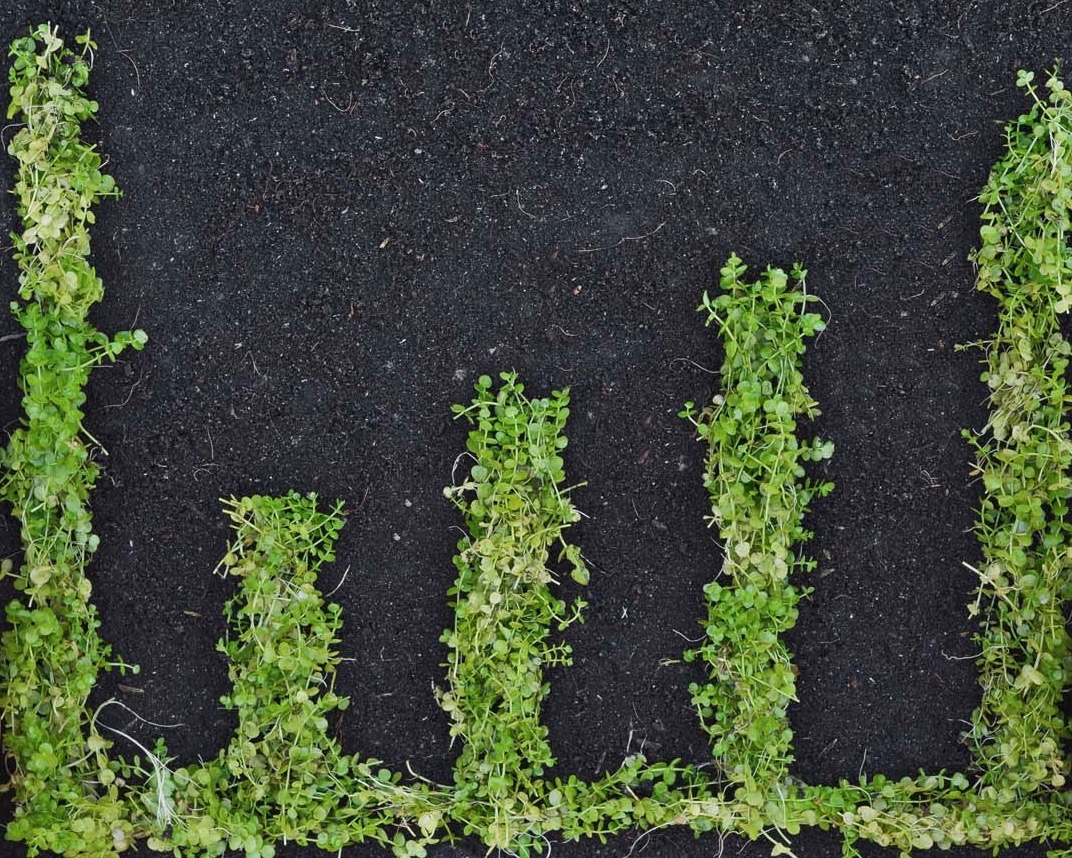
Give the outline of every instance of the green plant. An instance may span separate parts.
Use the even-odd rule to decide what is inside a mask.
[[[168,824],[148,841],[151,847],[181,855],[219,855],[227,848],[243,850],[248,858],[271,858],[275,842],[310,843],[332,850],[366,839],[392,846],[400,856],[422,855],[442,817],[446,799],[421,785],[408,787],[377,761],[346,754],[330,735],[332,716],[348,707],[349,700],[333,692],[341,611],[337,604],[326,604],[315,583],[319,568],[334,559],[333,546],[343,523],[340,503],[326,513],[318,512],[315,498],[292,493],[280,498],[258,496],[227,502],[237,535],[219,568],[239,579],[239,588],[226,607],[232,633],[219,647],[228,656],[233,687],[222,703],[239,714],[236,735],[215,761],[170,773]]]
[[[2,492],[20,523],[24,560],[13,581],[25,599],[15,599],[5,609],[11,627],[2,637],[4,742],[14,761],[15,818],[7,828],[8,839],[25,841],[32,856],[43,849],[65,855],[108,855],[123,851],[145,836],[152,846],[185,854],[220,854],[228,845],[252,856],[269,856],[275,839],[314,840],[331,849],[366,837],[392,844],[399,855],[417,855],[442,814],[431,789],[404,788],[375,762],[345,756],[326,734],[326,715],[346,702],[328,689],[338,657],[332,648],[340,621],[337,607],[326,608],[313,584],[317,568],[328,559],[341,521],[337,510],[318,514],[312,500],[292,495],[280,499],[254,498],[231,502],[238,537],[221,566],[244,579],[229,608],[236,636],[222,646],[232,659],[235,689],[226,702],[239,712],[241,732],[215,763],[170,771],[162,743],[129,762],[108,754],[114,745],[86,704],[100,669],[129,666],[112,660],[109,647],[101,641],[86,566],[97,545],[87,501],[100,470],[90,456],[92,442],[81,426],[85,384],[93,366],[147,340],[140,330],[107,337],[88,323],[88,310],[102,296],[103,286],[87,260],[92,207],[102,196],[118,194],[96,151],[79,140],[80,123],[93,116],[98,106],[84,95],[94,43],[84,35],[79,54],[69,50],[51,26],[43,25],[13,44],[11,117],[24,120],[8,148],[19,164],[16,194],[24,231],[12,236],[23,302],[11,308],[27,333],[27,351],[19,370],[26,418],[4,449]],[[421,832],[415,839],[384,828],[413,819]]]
[[[451,734],[464,742],[455,767],[454,815],[467,833],[478,833],[488,846],[524,856],[541,847],[546,834],[563,829],[572,837],[602,835],[631,826],[637,813],[655,812],[680,797],[671,788],[679,775],[674,763],[647,769],[639,756],[625,760],[621,768],[593,785],[574,777],[552,780],[547,776],[555,761],[539,709],[549,689],[542,672],[546,666],[571,664],[569,645],[551,641],[552,626],[560,632],[580,617],[585,603],[578,597],[570,606],[553,594],[556,563],[580,585],[587,584],[589,573],[578,547],[565,539],[564,531],[581,516],[571,502],[561,453],[568,443],[563,431],[568,414],[568,391],[556,391],[546,398],[530,399],[514,373],[504,373],[497,391],[488,375],[480,377],[472,405],[453,409],[473,426],[467,441],[467,455],[472,462],[465,479],[445,492],[464,514],[467,533],[453,559],[459,575],[450,591],[456,624],[442,638],[448,649],[448,688],[439,694],[440,704],[451,718]],[[648,803],[638,802],[633,786],[650,793]]]
[[[450,593],[456,623],[441,638],[448,648],[448,689],[439,694],[440,704],[451,718],[451,734],[464,742],[454,772],[458,799],[472,808],[465,816],[465,830],[479,831],[493,848],[515,847],[525,855],[542,833],[544,816],[537,804],[543,776],[554,763],[545,728],[539,721],[539,706],[548,689],[543,678],[543,667],[569,663],[569,646],[548,641],[552,622],[561,630],[578,617],[583,604],[579,599],[569,608],[552,594],[548,552],[557,548],[575,580],[583,584],[589,575],[577,547],[566,542],[562,532],[579,517],[563,487],[562,431],[567,414],[568,392],[561,391],[544,400],[527,400],[515,376],[504,375],[502,389],[493,392],[491,377],[481,377],[472,406],[455,409],[475,426],[466,446],[474,462],[466,480],[446,493],[464,513],[470,536],[460,541],[454,562],[459,575]]]
[[[798,438],[797,420],[817,416],[818,408],[804,384],[800,366],[806,340],[825,327],[820,316],[805,310],[816,298],[805,291],[805,271],[797,265],[789,278],[781,269],[770,269],[752,283],[743,278],[747,268],[733,255],[721,270],[720,293],[714,299],[705,293],[700,309],[707,314],[707,324],[716,323],[723,338],[725,358],[721,370],[722,392],[701,412],[690,402],[683,413],[709,447],[704,480],[712,501],[711,524],[717,527],[725,550],[721,577],[703,588],[708,607],[703,645],[686,653],[686,660],[702,659],[707,665],[710,681],[690,687],[701,721],[711,739],[713,756],[741,800],[760,808],[789,777],[792,732],[786,715],[789,702],[796,699],[794,666],[780,635],[795,625],[801,592],[790,580],[791,573],[811,571],[815,562],[799,555],[795,547],[810,537],[802,522],[813,496],[829,494],[833,483],[805,480],[805,464],[831,457],[834,444],[817,439],[802,443]]]
[[[6,606],[10,628],[2,637],[4,742],[12,758],[17,806],[7,836],[27,841],[32,855],[42,848],[63,854],[95,854],[128,842],[133,832],[106,751],[111,744],[93,724],[86,702],[100,670],[119,666],[97,634],[98,621],[84,567],[97,545],[87,501],[100,470],[90,455],[94,443],[82,427],[85,384],[92,367],[146,341],[142,331],[122,332],[111,338],[93,328],[87,314],[102,295],[102,284],[88,260],[94,203],[117,192],[113,180],[102,172],[100,154],[79,139],[80,124],[94,115],[98,106],[84,95],[93,43],[86,33],[77,53],[66,48],[54,29],[43,25],[12,45],[10,118],[23,122],[7,149],[19,164],[14,194],[23,229],[12,235],[21,299],[11,309],[26,333],[27,347],[19,373],[25,417],[0,456],[4,476],[0,491],[19,521],[24,557],[13,581],[21,596]]]
[[[1065,374],[1072,348],[1061,333],[1059,318],[1072,307],[1072,254],[1068,249],[1069,218],[1072,211],[1072,98],[1054,73],[1048,80],[1049,99],[1044,100],[1034,86],[1032,73],[1021,73],[1018,82],[1032,98],[1032,108],[1006,129],[1007,153],[995,166],[980,199],[984,206],[980,248],[974,257],[978,270],[978,288],[998,299],[998,330],[986,346],[986,370],[982,376],[990,390],[990,418],[982,438],[970,437],[976,449],[976,471],[985,486],[976,529],[983,554],[977,598],[971,609],[982,617],[979,667],[983,698],[973,718],[971,737],[986,788],[1005,801],[1016,802],[1040,787],[1060,791],[1069,772],[1064,750],[1071,735],[1061,709],[1061,696],[1072,671],[1072,657],[1064,610],[1072,592],[1072,524],[1067,513],[1072,487],[1072,440],[1066,412],[1070,401]]]
[[[781,324],[755,321],[785,281],[741,285],[736,259],[723,270],[723,295],[703,303],[725,339],[724,393],[700,416],[690,404],[685,413],[712,447],[706,480],[725,547],[731,594],[720,584],[708,585],[707,641],[692,655],[709,663],[713,681],[693,691],[720,760],[740,799],[762,809],[739,828],[754,837],[767,827],[791,834],[802,825],[838,828],[844,835],[844,855],[855,856],[860,838],[897,848],[904,857],[916,849],[971,844],[996,849],[1038,839],[1068,842],[1072,832],[1066,791],[1068,725],[1060,706],[1071,665],[1064,610],[1072,591],[1072,524],[1068,517],[1072,455],[1065,374],[1072,349],[1061,334],[1059,316],[1072,308],[1072,253],[1068,246],[1072,167],[1072,99],[1054,73],[1047,82],[1048,100],[1039,95],[1028,72],[1018,79],[1033,100],[1032,108],[1006,129],[1008,153],[996,165],[980,198],[984,207],[977,287],[998,299],[999,326],[995,336],[984,343],[992,415],[981,437],[970,434],[984,488],[976,530],[984,559],[972,612],[981,617],[979,670],[983,696],[970,730],[977,766],[969,775],[940,773],[892,781],[880,775],[831,787],[803,785],[787,777],[791,735],[783,713],[793,685],[786,652],[775,639],[782,612],[792,618],[793,605],[756,621],[757,605],[787,600],[778,574],[762,573],[785,548],[806,535],[798,520],[817,486],[800,495],[801,508],[780,514],[783,482],[804,476],[793,441],[784,434],[756,405],[789,418],[812,409],[793,363],[765,361],[761,346]],[[805,323],[790,337],[789,354],[798,354],[813,327]],[[778,405],[786,390],[801,391],[798,409]],[[822,457],[828,449],[813,441],[811,458]],[[772,375],[757,385],[755,363]],[[773,486],[773,515],[763,504]],[[773,718],[763,717],[762,702],[770,704]]]

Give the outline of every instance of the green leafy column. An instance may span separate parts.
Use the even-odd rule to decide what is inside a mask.
[[[280,498],[257,496],[227,503],[237,535],[220,567],[239,581],[238,591],[225,607],[232,632],[219,648],[228,656],[233,687],[222,703],[239,714],[235,737],[213,763],[176,770],[170,778],[171,808],[165,831],[148,843],[161,850],[180,848],[183,854],[218,855],[226,848],[242,850],[248,858],[269,858],[278,842],[313,844],[333,851],[355,842],[370,840],[393,846],[398,856],[424,855],[424,846],[439,826],[442,815],[430,790],[405,786],[377,761],[346,754],[332,734],[337,718],[350,702],[334,691],[342,608],[326,601],[315,584],[320,566],[334,559],[333,546],[343,523],[340,503],[327,512],[318,512],[315,496],[303,497],[293,492]]]
[[[454,561],[458,576],[449,592],[456,622],[441,638],[448,648],[448,688],[439,694],[440,704],[451,718],[451,734],[463,742],[455,770],[457,811],[466,832],[478,833],[489,846],[527,853],[554,824],[555,805],[563,800],[561,793],[544,796],[544,776],[555,761],[540,716],[540,705],[549,690],[542,671],[550,665],[571,663],[569,646],[551,640],[552,625],[560,631],[580,616],[581,600],[569,607],[553,594],[552,551],[578,582],[585,583],[589,575],[577,547],[566,542],[563,533],[579,517],[564,486],[563,433],[568,412],[568,391],[553,392],[549,398],[529,399],[514,374],[504,374],[498,391],[487,376],[480,378],[472,405],[454,408],[474,426],[466,442],[470,461],[463,480],[445,491],[464,514],[468,535],[460,541]]]
[[[792,573],[809,571],[815,563],[798,555],[796,547],[810,536],[802,521],[814,496],[829,493],[833,484],[805,479],[805,464],[831,456],[833,444],[821,441],[801,442],[797,434],[797,420],[819,414],[803,380],[800,367],[806,339],[824,328],[820,316],[805,310],[816,299],[804,290],[805,273],[798,265],[788,277],[781,269],[769,269],[755,281],[745,279],[746,266],[734,255],[721,270],[720,293],[714,299],[705,294],[700,310],[717,325],[724,347],[720,394],[702,411],[689,402],[683,412],[709,446],[704,480],[712,502],[711,524],[717,527],[725,550],[721,575],[703,588],[708,607],[703,644],[685,657],[706,664],[710,681],[693,685],[690,689],[715,759],[737,799],[759,810],[771,803],[775,815],[785,797],[792,752],[787,707],[796,698],[793,662],[781,636],[795,624],[801,591],[789,580]]]
[[[109,648],[101,641],[86,566],[97,545],[87,501],[100,470],[91,457],[94,441],[82,427],[85,382],[94,366],[114,359],[128,345],[139,349],[147,339],[142,331],[122,332],[111,338],[92,327],[87,314],[103,294],[102,283],[88,260],[94,203],[118,193],[112,178],[102,172],[100,154],[79,139],[81,123],[94,117],[98,105],[84,94],[94,45],[87,35],[78,38],[79,50],[69,50],[53,28],[43,25],[11,46],[11,101],[7,116],[21,124],[7,148],[18,164],[15,197],[23,229],[11,236],[19,272],[19,300],[11,309],[26,333],[27,348],[19,372],[24,418],[0,457],[4,475],[0,490],[19,522],[24,558],[13,579],[20,595],[5,608],[10,629],[3,634],[1,707],[4,713],[4,742],[13,759],[16,811],[7,835],[36,849],[72,854],[100,854],[127,845],[133,828],[125,815],[115,768],[105,755],[110,742],[99,734],[85,704],[100,670],[112,665]]]
[[[983,436],[973,440],[984,491],[976,528],[983,555],[978,593],[972,611],[981,616],[979,671],[983,694],[970,735],[986,792],[1002,803],[1015,804],[1037,789],[1062,790],[1069,772],[1065,749],[1070,733],[1061,709],[1061,697],[1072,671],[1065,612],[1072,592],[1072,525],[1067,514],[1072,487],[1072,440],[1069,436],[1067,370],[1072,349],[1060,331],[1060,317],[1072,309],[1072,256],[1068,246],[1072,208],[1072,98],[1054,74],[1047,80],[1048,98],[1035,89],[1032,74],[1021,72],[1018,82],[1033,100],[1031,110],[1006,128],[1007,152],[994,168],[980,199],[984,205],[981,247],[975,255],[978,288],[998,299],[999,330],[986,345],[986,369],[982,377],[989,387],[991,415]]]

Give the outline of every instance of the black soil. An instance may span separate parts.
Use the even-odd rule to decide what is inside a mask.
[[[106,636],[142,673],[102,685],[150,721],[181,724],[165,734],[180,763],[216,754],[233,727],[217,700],[227,687],[226,664],[215,648],[232,583],[211,574],[229,538],[218,497],[299,489],[346,501],[350,518],[325,586],[346,609],[340,686],[354,701],[338,729],[347,748],[449,783],[453,753],[435,700],[458,516],[441,496],[466,431],[448,415],[480,374],[516,368],[535,391],[570,385],[573,403],[567,464],[586,518],[574,531],[594,569],[585,624],[568,632],[577,663],[554,673],[545,712],[563,772],[592,778],[641,748],[652,759],[705,760],[705,742],[691,711],[686,686],[700,674],[678,660],[703,611],[701,589],[721,564],[714,533],[705,528],[700,446],[675,412],[716,392],[720,350],[694,308],[731,250],[753,265],[805,263],[831,322],[807,356],[807,378],[824,411],[813,429],[838,447],[826,471],[838,490],[814,511],[815,590],[790,641],[800,668],[795,773],[813,782],[967,765],[961,733],[977,699],[967,611],[977,550],[970,532],[977,496],[961,431],[986,419],[976,353],[953,350],[994,328],[994,304],[973,291],[974,198],[1002,149],[1001,123],[1025,108],[1013,84],[1017,68],[1046,69],[1069,52],[1072,5],[1059,2],[660,2],[656,0],[408,3],[389,0],[106,0],[68,3],[3,0],[0,43],[47,19],[71,35],[91,25],[100,45],[92,85],[101,120],[92,130],[126,196],[100,208],[94,254],[108,291],[96,321],[107,331],[138,324],[151,335],[148,349],[94,375],[85,425],[109,450],[94,504],[103,545],[92,568]],[[554,847],[555,856],[711,856],[720,840],[672,831]],[[0,419],[15,421],[18,342],[0,344]],[[800,858],[840,855],[836,837],[808,832],[797,839]],[[484,855],[478,842],[433,849],[434,858]],[[5,301],[14,295],[16,272],[6,255],[0,266]],[[728,839],[730,854],[765,856],[768,848]],[[10,200],[1,213],[5,230],[16,226]],[[12,163],[3,159],[0,184],[11,187]],[[387,854],[359,846],[347,858]],[[126,724],[145,740],[160,731]],[[1006,854],[1042,856],[1038,846]]]

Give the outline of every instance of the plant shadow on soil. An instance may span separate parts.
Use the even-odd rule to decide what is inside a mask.
[[[91,25],[101,46],[91,88],[102,109],[95,133],[126,198],[100,208],[94,254],[108,292],[97,325],[146,328],[150,346],[92,379],[86,425],[109,451],[94,502],[102,547],[92,567],[104,634],[141,674],[104,677],[97,697],[115,696],[153,722],[183,724],[165,735],[180,763],[214,755],[234,725],[219,705],[227,668],[215,649],[231,584],[211,575],[228,539],[218,497],[299,489],[346,501],[350,517],[324,585],[346,609],[339,686],[354,702],[336,729],[347,747],[446,784],[453,754],[435,698],[458,518],[442,495],[466,431],[448,417],[481,373],[516,368],[531,390],[572,387],[567,466],[586,519],[571,531],[593,566],[585,624],[567,632],[577,663],[554,671],[545,713],[562,771],[593,777],[640,749],[652,759],[707,759],[686,687],[699,674],[678,661],[703,612],[701,588],[720,566],[716,535],[703,524],[702,449],[676,411],[715,393],[720,352],[694,308],[732,249],[753,266],[803,261],[829,311],[830,327],[808,352],[807,379],[824,412],[812,429],[838,447],[825,473],[838,487],[811,515],[818,568],[791,643],[800,669],[795,772],[812,782],[967,766],[960,735],[976,701],[968,602],[976,494],[960,429],[986,420],[977,354],[953,351],[993,329],[993,305],[973,291],[970,263],[979,210],[973,201],[1001,147],[1000,124],[1025,108],[1012,84],[1018,67],[1045,68],[1066,52],[1072,7],[1038,2],[947,4],[912,2],[844,4],[613,2],[597,13],[576,2],[487,3],[293,2],[6,2],[0,16],[4,43],[44,19],[71,35]],[[719,838],[672,831],[554,846],[555,856],[710,856]],[[0,344],[0,419],[13,426],[18,343]],[[796,840],[801,858],[840,855],[836,837],[808,831]],[[478,843],[433,848],[435,858],[484,855]],[[730,837],[726,849],[749,857],[769,852]],[[11,299],[17,274],[5,256],[0,276]],[[0,537],[9,555],[17,536],[9,522]],[[115,723],[145,742],[154,729]],[[345,856],[383,856],[383,849],[354,847]],[[12,164],[3,162],[0,183],[12,186]],[[1042,856],[1034,845],[1004,854]],[[319,854],[282,846],[279,855]]]

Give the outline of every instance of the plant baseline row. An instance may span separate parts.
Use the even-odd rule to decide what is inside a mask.
[[[357,842],[378,842],[401,858],[425,855],[430,845],[468,835],[507,855],[539,856],[551,842],[678,826],[769,841],[772,855],[792,855],[792,837],[807,825],[840,831],[846,858],[865,840],[910,852],[966,844],[997,850],[1033,840],[1072,843],[1067,722],[1060,707],[1072,663],[1065,611],[1072,593],[1072,456],[1065,375],[1072,350],[1058,323],[1072,305],[1072,98],[1054,71],[1040,88],[1030,72],[1018,76],[1031,107],[1006,128],[1006,149],[983,191],[977,286],[998,301],[998,331],[979,344],[991,415],[982,433],[967,433],[984,490],[975,526],[982,557],[970,613],[978,618],[980,702],[967,735],[974,755],[971,770],[892,779],[877,773],[831,786],[809,785],[791,774],[793,736],[787,712],[796,695],[793,658],[782,635],[794,626],[814,562],[803,553],[808,505],[834,488],[809,472],[834,454],[832,442],[802,438],[801,426],[819,413],[801,371],[806,342],[825,327],[801,266],[752,275],[734,255],[698,308],[721,339],[721,392],[702,407],[688,402],[681,413],[707,448],[704,479],[723,552],[720,569],[706,585],[702,640],[683,656],[703,666],[707,678],[688,689],[712,752],[709,766],[631,757],[595,782],[558,774],[540,709],[549,688],[544,669],[572,661],[561,630],[581,617],[586,604],[560,598],[556,569],[586,585],[589,570],[568,529],[579,518],[564,467],[569,390],[532,398],[514,373],[480,377],[472,401],[454,410],[469,425],[464,474],[444,491],[465,521],[454,559],[453,626],[443,632],[445,683],[436,693],[460,750],[450,785],[424,782],[341,748],[329,725],[349,700],[334,690],[342,612],[316,584],[343,524],[342,507],[302,495],[235,497],[223,504],[235,533],[217,570],[236,579],[235,595],[224,606],[229,632],[219,646],[228,659],[231,689],[221,702],[237,715],[237,730],[216,759],[173,767],[162,739],[150,748],[106,723],[111,700],[92,710],[88,699],[102,670],[135,671],[102,640],[87,567],[98,544],[88,501],[100,472],[82,410],[90,371],[147,342],[142,330],[103,334],[88,319],[104,288],[89,260],[93,206],[118,192],[96,149],[81,140],[81,125],[99,111],[86,92],[95,46],[88,32],[68,47],[55,28],[43,24],[12,44],[10,119],[20,124],[7,149],[18,165],[14,196],[22,229],[12,235],[20,292],[11,309],[27,338],[19,374],[24,416],[0,455],[0,494],[20,526],[22,561],[3,563],[18,593],[4,608],[9,626],[0,641],[0,710],[16,811],[5,836],[26,844],[30,855],[113,856],[144,840],[150,849],[181,856],[215,856],[234,849],[251,858],[271,858],[280,842],[337,850]]]

